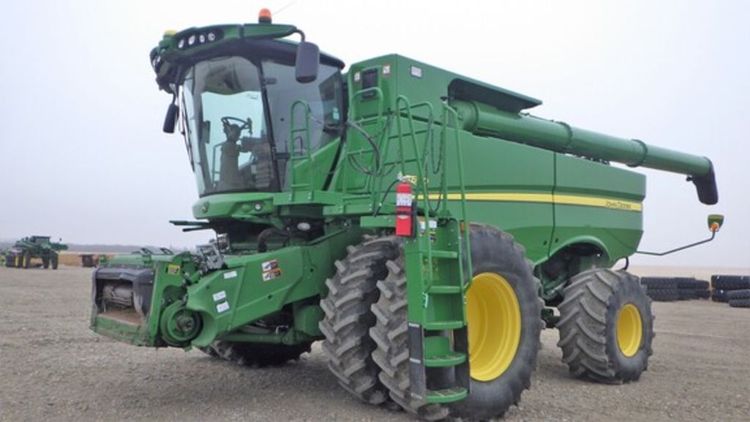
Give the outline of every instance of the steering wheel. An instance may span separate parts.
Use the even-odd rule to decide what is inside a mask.
[[[229,126],[231,121],[238,122],[240,123],[239,128],[240,131],[247,129],[252,136],[252,121],[249,117],[245,120],[236,117],[230,116],[225,116],[220,119],[225,128],[226,127]]]

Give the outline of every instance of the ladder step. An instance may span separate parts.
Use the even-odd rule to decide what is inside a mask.
[[[428,289],[428,293],[433,294],[454,294],[462,292],[462,286],[440,285],[433,285]]]
[[[424,365],[427,367],[447,367],[460,365],[466,361],[466,354],[459,352],[452,352],[442,355],[434,356],[430,358],[424,358]]]
[[[468,393],[467,389],[462,387],[453,387],[439,390],[428,390],[426,394],[426,399],[425,399],[427,403],[445,403],[458,401],[463,399],[467,397]]]
[[[452,330],[461,328],[464,326],[464,322],[460,320],[456,320],[452,321],[440,321],[426,322],[424,325],[424,329],[429,330]]]
[[[432,250],[432,257],[435,258],[456,259],[458,258],[458,253],[454,251],[442,250]]]

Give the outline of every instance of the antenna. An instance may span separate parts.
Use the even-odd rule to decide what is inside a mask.
[[[278,9],[273,12],[273,16],[277,16],[283,11],[295,4],[297,0],[292,0],[290,2]]]

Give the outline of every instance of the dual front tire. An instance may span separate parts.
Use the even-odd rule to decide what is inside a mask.
[[[387,396],[378,400],[389,398],[404,409],[426,420],[439,420],[450,416],[473,420],[500,417],[513,404],[519,401],[523,390],[529,388],[539,346],[539,335],[543,325],[541,318],[542,303],[538,296],[539,282],[533,275],[530,262],[526,260],[523,249],[507,234],[488,226],[472,225],[471,230],[473,280],[467,294],[467,313],[470,348],[469,352],[471,381],[470,392],[466,399],[449,405],[429,404],[413,398],[410,390],[407,324],[406,274],[403,260],[399,248],[391,259],[379,261],[377,273],[386,272],[385,278],[373,278],[368,281],[377,287],[377,295],[371,305],[371,314],[375,317],[368,333],[353,329],[351,338],[339,338],[328,328],[337,325],[336,308],[330,310],[331,296],[340,297],[344,295],[340,290],[332,290],[322,304],[327,315],[321,323],[321,329],[326,337],[323,348],[342,386],[351,391],[349,385],[357,381],[361,384],[360,372],[354,371],[357,377],[342,378],[336,369],[342,355],[330,352],[335,348],[327,346],[340,343],[361,345],[360,352],[370,350],[372,361],[360,358],[358,370],[370,374],[372,391],[384,392]],[[326,284],[341,289],[339,274]],[[370,302],[374,296],[361,296],[367,298],[360,303]]]

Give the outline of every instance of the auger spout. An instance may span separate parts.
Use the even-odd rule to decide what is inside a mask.
[[[687,175],[689,180],[695,184],[700,202],[711,205],[718,203],[718,194],[712,162],[707,158],[646,144],[642,140],[621,138],[574,127],[562,122],[544,119],[526,114],[508,112],[480,102],[456,100],[450,103],[461,116],[463,129],[476,134],[490,136],[560,152],[568,153],[594,159],[622,163],[632,167],[644,167]]]

